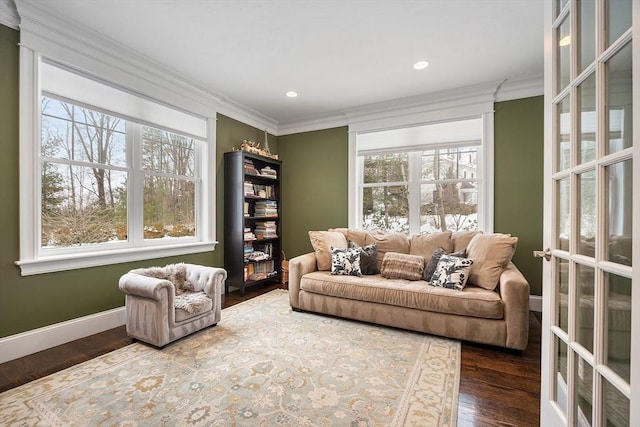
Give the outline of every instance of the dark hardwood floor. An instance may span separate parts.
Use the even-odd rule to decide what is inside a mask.
[[[541,327],[539,318],[532,313],[530,317],[530,327],[529,344],[526,350],[522,352],[511,351],[500,348],[465,342],[462,344],[458,415],[458,426],[516,426],[539,426],[540,373],[540,349]],[[121,326],[107,331],[65,344],[15,360],[0,364],[0,392],[5,391],[125,346],[135,341],[126,335],[125,327]],[[279,287],[276,283],[266,285],[248,289],[243,296],[237,291],[223,297],[223,309]]]

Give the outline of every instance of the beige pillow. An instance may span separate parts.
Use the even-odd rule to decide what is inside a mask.
[[[319,271],[331,271],[331,247],[346,249],[347,247],[347,240],[343,233],[335,231],[309,231],[308,234],[316,256],[317,267]]]
[[[493,290],[497,287],[500,276],[510,262],[515,251],[518,240],[518,237],[513,237],[509,234],[484,234],[478,233],[472,238],[467,247],[467,257],[473,260],[473,264],[469,273],[469,283],[489,290]]]
[[[327,231],[338,231],[342,233],[346,237],[347,241],[352,241],[362,247],[366,246],[374,242],[370,231],[366,230],[359,229],[339,228],[334,228]]]
[[[430,260],[435,250],[439,247],[443,249],[445,253],[449,253],[453,251],[453,242],[451,238],[452,231],[443,231],[445,232],[426,233],[413,236],[410,243],[410,254],[422,256],[426,260]]]
[[[482,231],[460,231],[458,232],[453,232],[451,238],[453,242],[453,246],[452,252],[458,252],[462,250],[467,248],[472,238],[477,234],[482,234]]]
[[[408,235],[401,233],[388,233],[377,231],[379,232],[372,232],[371,236],[376,243],[377,249],[378,269],[382,269],[382,263],[385,253],[390,252],[409,254],[410,250],[410,245]]]
[[[382,276],[388,279],[404,279],[414,281],[421,280],[425,262],[424,258],[420,256],[393,252],[387,252],[384,256],[381,271]]]

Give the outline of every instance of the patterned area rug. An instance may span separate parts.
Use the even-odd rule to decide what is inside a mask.
[[[456,424],[460,358],[460,342],[427,335],[307,313],[294,312],[290,309],[286,290],[276,290],[224,310],[220,324],[158,350],[141,343],[136,343],[63,371],[0,394],[0,425],[96,426],[101,425],[137,426],[428,426],[452,426]]]

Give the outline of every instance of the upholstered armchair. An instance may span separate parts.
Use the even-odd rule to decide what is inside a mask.
[[[119,279],[119,289],[125,293],[126,319],[126,331],[129,336],[159,347],[209,326],[218,324],[221,314],[221,294],[227,275],[225,269],[184,263],[144,269],[131,270]]]

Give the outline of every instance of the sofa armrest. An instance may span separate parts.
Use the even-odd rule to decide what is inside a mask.
[[[506,347],[524,350],[528,344],[529,322],[529,304],[530,290],[528,282],[522,274],[511,261],[500,277],[499,284],[499,291],[504,304],[504,315],[507,327]]]
[[[289,262],[289,280],[288,285],[289,291],[290,305],[294,308],[299,308],[298,299],[298,294],[300,290],[300,281],[303,275],[317,270],[317,267],[315,253],[308,253],[292,258]]]
[[[126,294],[160,301],[162,292],[165,288],[171,299],[175,293],[175,289],[173,284],[167,280],[150,277],[134,273],[126,273],[119,279],[119,289]]]

